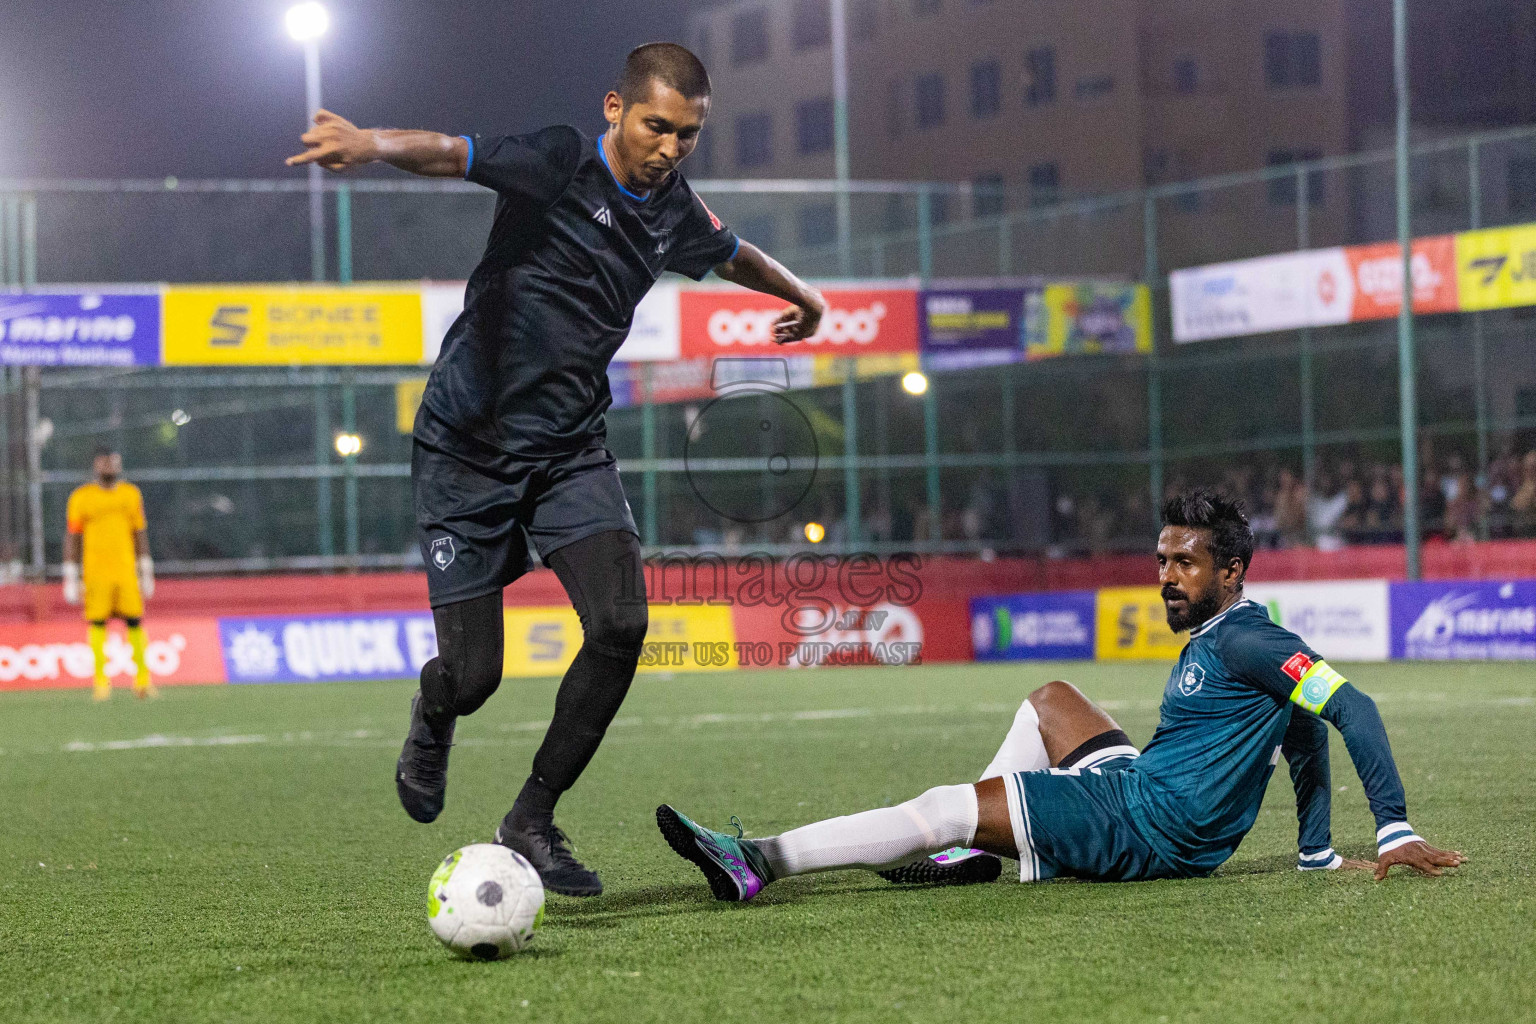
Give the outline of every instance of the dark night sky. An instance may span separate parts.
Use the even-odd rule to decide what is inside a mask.
[[[283,167],[282,158],[296,151],[305,105],[301,49],[284,32],[281,16],[293,0],[0,0],[0,177],[160,177],[287,176],[302,173]],[[629,47],[657,38],[682,38],[694,0],[627,0],[623,3],[493,0],[470,3],[431,3],[407,0],[327,0],[333,27],[321,45],[324,105],[362,124],[489,132],[520,130],[563,120],[594,130],[601,98]]]

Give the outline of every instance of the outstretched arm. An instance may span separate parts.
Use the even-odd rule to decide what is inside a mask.
[[[734,256],[713,269],[719,277],[745,287],[777,297],[794,304],[794,308],[786,310],[773,325],[773,340],[779,344],[803,340],[815,334],[825,310],[825,302],[819,292],[801,280],[781,264],[746,241],[741,241]]]
[[[1298,833],[1298,870],[1376,869],[1377,863],[1342,857],[1331,847],[1331,787],[1327,724],[1316,715],[1295,708],[1282,744],[1282,753],[1288,765],[1297,801]]]
[[[1331,847],[1331,804],[1327,725],[1314,715],[1294,709],[1282,745],[1282,753],[1287,762],[1296,797],[1298,824],[1298,870],[1326,870],[1341,867],[1343,860]]]
[[[1387,734],[1374,701],[1351,684],[1340,680],[1331,694],[1325,695],[1316,712],[1340,731],[1364,788],[1378,827],[1378,863],[1375,877],[1379,880],[1386,877],[1389,867],[1402,863],[1424,875],[1441,875],[1441,868],[1458,866],[1468,859],[1460,852],[1437,850],[1424,842],[1407,823],[1404,790],[1391,752]],[[1306,694],[1305,679],[1297,691]]]
[[[468,166],[469,144],[466,139],[428,131],[383,129],[361,129],[337,114],[323,109],[316,113],[314,126],[301,137],[306,151],[286,159],[287,165],[294,166],[315,163],[329,171],[337,172],[372,162],[383,162],[414,174],[436,177],[464,177]]]

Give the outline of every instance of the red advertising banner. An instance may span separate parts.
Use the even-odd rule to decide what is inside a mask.
[[[87,641],[87,625],[81,621],[56,620],[34,623],[12,623],[0,627],[0,691],[84,687],[92,685],[93,657]],[[208,684],[226,681],[217,622],[213,617],[146,619],[147,642],[146,659],[156,685]],[[108,675],[116,686],[131,684],[134,672],[132,652],[122,625],[109,624],[106,648]]]
[[[848,665],[904,665],[972,660],[968,605],[964,600],[920,600],[910,605],[887,601],[865,607],[830,598],[797,605],[739,605],[733,608],[739,668],[794,668]]]
[[[1350,320],[1355,322],[1396,317],[1401,307],[1402,271],[1401,248],[1395,241],[1343,248],[1355,286]],[[1418,239],[1412,243],[1412,272],[1415,313],[1455,312],[1459,309],[1454,235],[1444,235]]]
[[[910,289],[831,289],[823,292],[829,307],[816,334],[805,341],[779,348],[772,341],[773,323],[788,305],[780,299],[747,290],[685,290],[680,293],[680,353],[682,358],[730,355],[853,355],[917,352],[919,345],[918,291]]]

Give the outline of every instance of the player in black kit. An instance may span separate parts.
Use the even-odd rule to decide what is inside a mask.
[[[414,428],[412,471],[415,507],[440,651],[423,669],[396,778],[400,801],[415,821],[432,822],[443,808],[448,758],[457,718],[477,711],[500,683],[503,660],[502,590],[529,569],[529,541],[560,579],[580,618],[585,638],[558,691],[554,715],[528,778],[494,838],[532,861],[550,891],[581,896],[601,893],[599,876],[576,860],[552,816],[557,799],[574,784],[596,751],[633,678],[648,623],[638,535],[605,434],[608,364],[629,331],[636,305],[665,270],[700,279],[709,273],[793,303],[777,320],[773,337],[782,344],[813,335],[825,308],[820,294],[719,222],[675,169],[694,148],[710,107],[710,83],[703,64],[681,45],[653,42],[630,53],[618,85],[603,98],[608,130],[596,141],[571,126],[554,126],[522,136],[450,136],[429,132],[361,129],[323,110],[290,164],[314,163],[334,172],[378,160],[419,175],[466,178],[499,193],[485,254],[469,279],[463,312],[450,329],[429,380]]]

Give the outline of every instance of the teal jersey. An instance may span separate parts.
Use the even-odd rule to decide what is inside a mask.
[[[1193,630],[1165,686],[1158,727],[1140,757],[1123,770],[1127,810],[1138,832],[1170,865],[1190,874],[1207,874],[1230,857],[1254,822],[1287,733],[1295,704],[1317,714],[1345,680],[1300,638],[1271,621],[1261,606],[1245,599]]]

